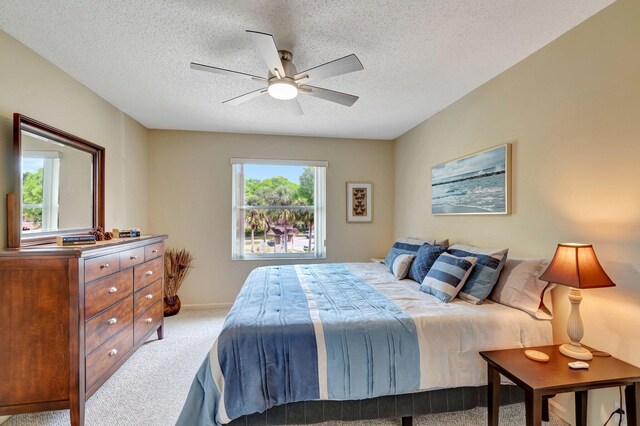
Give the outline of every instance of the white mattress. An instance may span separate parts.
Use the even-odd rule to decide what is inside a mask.
[[[444,303],[434,297],[419,290],[419,284],[411,280],[398,280],[389,272],[386,265],[378,263],[347,263],[346,266],[392,300],[414,320],[419,336],[421,371],[420,389],[425,390],[466,386],[479,386],[487,383],[486,364],[479,355],[479,351],[535,346],[552,344],[552,327],[550,321],[535,319],[525,312],[503,305],[488,301],[480,305],[473,305],[457,298],[450,303]]]

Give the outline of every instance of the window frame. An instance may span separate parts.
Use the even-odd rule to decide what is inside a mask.
[[[57,230],[59,218],[59,195],[60,185],[59,181],[60,167],[60,160],[62,157],[62,153],[58,151],[28,151],[24,150],[22,154],[23,159],[28,158],[43,160],[43,200],[41,204],[25,204],[21,199],[21,208],[20,215],[22,228],[24,208],[40,208],[42,211],[42,219],[41,230],[33,231],[21,231],[26,234],[33,234],[47,232],[53,232]]]
[[[301,260],[326,259],[326,170],[328,166],[328,161],[266,159],[231,158],[232,182],[232,260],[281,260],[288,259]],[[314,216],[314,236],[315,243],[313,252],[295,253],[266,253],[262,254],[250,253],[244,253],[245,241],[245,212],[250,210],[281,209],[296,209],[300,210],[313,208]],[[315,174],[314,179],[314,206],[247,206],[244,202],[245,191],[244,170],[245,165],[291,166],[314,167]]]

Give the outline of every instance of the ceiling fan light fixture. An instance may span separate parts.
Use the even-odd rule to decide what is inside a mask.
[[[350,107],[358,100],[357,96],[309,85],[324,79],[363,70],[362,64],[354,53],[309,69],[299,73],[292,61],[294,55],[288,50],[278,50],[273,35],[256,31],[246,30],[253,41],[258,52],[267,65],[268,71],[266,77],[259,76],[212,66],[191,62],[192,69],[241,78],[265,84],[262,88],[222,101],[227,105],[238,105],[267,93],[274,99],[283,100],[294,100],[300,93],[306,95]],[[303,113],[297,101],[283,103],[289,110],[298,115]]]
[[[290,100],[296,98],[298,94],[298,89],[297,85],[293,80],[287,79],[277,79],[269,82],[268,91],[269,95],[276,99],[283,100]]]

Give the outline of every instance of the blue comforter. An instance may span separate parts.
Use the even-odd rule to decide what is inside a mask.
[[[177,425],[217,425],[285,403],[310,400],[354,400],[415,391],[420,387],[420,355],[414,321],[388,298],[342,264],[323,264],[264,267],[255,269],[249,276],[227,318],[221,334],[197,373]]]

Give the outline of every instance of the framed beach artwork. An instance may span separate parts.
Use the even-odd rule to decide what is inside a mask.
[[[373,197],[372,184],[370,183],[348,182],[346,190],[347,194],[347,222],[372,222],[372,199]]]
[[[432,214],[437,215],[502,214],[510,214],[510,202],[511,144],[505,144],[500,146],[492,148],[432,167],[431,172],[432,206]]]

